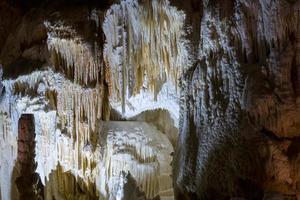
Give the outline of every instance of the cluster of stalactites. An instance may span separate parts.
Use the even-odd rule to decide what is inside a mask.
[[[64,85],[57,95],[57,115],[59,118],[61,125],[60,130],[61,128],[62,133],[66,133],[71,136],[71,138],[67,137],[58,141],[57,146],[58,156],[58,160],[66,170],[67,170],[71,165],[76,172],[81,177],[87,176],[86,181],[94,181],[95,176],[91,174],[93,170],[95,163],[99,162],[100,156],[98,152],[91,152],[93,148],[93,139],[91,136],[99,132],[99,125],[101,117],[102,97],[100,85],[96,85],[96,87],[92,89],[77,88],[77,86],[71,85]]]
[[[37,170],[43,181],[48,178],[48,176],[56,167],[59,162],[65,171],[71,171],[75,175],[83,178],[86,183],[90,181],[94,182],[99,173],[96,166],[101,158],[100,152],[94,146],[93,139],[91,135],[99,133],[99,127],[101,116],[102,99],[101,87],[98,83],[94,88],[84,88],[77,84],[72,83],[60,74],[55,73],[50,69],[45,71],[38,71],[34,72],[29,75],[20,76],[15,80],[9,81],[10,87],[6,87],[6,92],[9,92],[13,97],[6,109],[10,107],[17,109],[18,113],[28,112],[34,114],[35,118],[36,134],[36,160],[38,164]],[[12,144],[17,143],[16,137],[11,133],[11,128],[10,121],[18,118],[16,115],[12,120],[10,116],[5,116],[1,114],[2,105],[0,103],[0,138],[4,138],[2,146],[2,140],[0,140],[0,156],[11,155],[12,160],[9,164],[13,163],[15,156],[10,151],[17,152],[17,146],[11,148]],[[2,187],[5,192],[10,190]],[[0,179],[1,183],[7,183]],[[3,173],[0,168],[0,175]],[[3,160],[8,160],[4,157]]]
[[[68,26],[62,25],[60,26],[64,27],[63,31],[68,32],[64,34],[74,35],[71,37],[63,37],[58,34],[59,30],[61,30],[61,27],[52,27],[49,22],[44,23],[48,29],[48,37],[47,42],[48,48],[51,54],[52,64],[58,69],[62,71],[69,77],[73,79],[75,83],[83,84],[88,85],[99,82],[99,75],[102,64],[100,57],[101,54],[100,49],[97,43],[91,45],[84,42],[80,37],[76,35],[75,31]]]
[[[16,157],[17,157],[17,142],[16,137],[11,131],[11,120],[7,114],[1,112],[0,110],[0,161],[1,159],[0,168],[0,198],[4,199],[10,199],[10,184],[8,184],[7,180],[11,180],[12,174],[12,170],[14,166]]]
[[[126,98],[136,94],[144,87],[153,92],[155,99],[161,87],[167,80],[172,80],[177,87],[177,81],[181,74],[184,66],[188,66],[188,53],[184,38],[184,23],[185,17],[184,13],[169,5],[169,1],[146,1],[139,3],[135,0],[131,1],[122,1],[117,5],[113,5],[108,11],[103,24],[103,29],[107,39],[104,51],[104,59],[110,70],[111,85],[110,86],[112,97],[118,100],[122,100],[124,105]]]
[[[71,86],[67,86],[57,94],[57,112],[61,122],[62,127],[61,128],[63,131],[66,127],[68,131],[72,135],[70,136],[75,136],[77,140],[84,141],[86,142],[90,140],[90,134],[96,132],[101,116],[101,108],[102,104],[101,97],[101,91],[100,86],[96,86],[96,88],[92,89],[75,89]]]
[[[22,76],[13,82],[13,90],[12,94],[19,95],[35,95],[39,96],[46,101],[45,103],[51,108],[56,110],[58,116],[60,121],[61,127],[59,127],[62,131],[66,130],[68,134],[76,139],[82,138],[82,141],[88,141],[90,137],[90,134],[98,132],[97,131],[98,124],[101,118],[102,106],[102,94],[101,85],[97,84],[94,88],[84,88],[65,79],[61,75],[54,73],[50,70],[40,72],[35,72],[28,76]]]
[[[87,130],[80,130],[81,134],[77,137],[82,137],[76,141],[66,135],[61,133],[60,129],[55,129],[56,123],[56,118],[57,118],[55,113],[50,112],[48,113],[39,113],[37,116],[38,127],[42,127],[42,128],[36,138],[36,143],[37,151],[36,160],[38,164],[37,171],[42,178],[43,182],[46,180],[49,180],[49,175],[59,164],[63,169],[65,171],[70,171],[76,178],[81,177],[85,183],[93,182],[94,183],[99,171],[96,165],[101,161],[101,155],[98,148],[92,151],[92,147],[83,140],[84,134],[82,132],[87,132]],[[87,128],[82,125],[81,129],[82,128]],[[54,123],[49,123],[50,120]]]
[[[5,83],[2,83],[2,70],[0,64],[0,161],[1,159],[0,166],[0,199],[6,200],[7,199],[11,199],[11,184],[8,184],[8,180],[12,180],[13,173],[13,169],[15,165],[15,159],[16,161],[18,151],[17,146],[18,145],[17,141],[16,124],[15,120],[17,120],[17,115],[12,115],[11,110],[12,112],[16,109],[10,104],[10,100],[6,99],[5,100],[6,96],[3,90]],[[7,86],[6,90],[10,90]]]

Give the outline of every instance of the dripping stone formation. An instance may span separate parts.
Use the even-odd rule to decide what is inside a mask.
[[[0,200],[189,200],[300,200],[300,0],[71,0],[0,0]]]

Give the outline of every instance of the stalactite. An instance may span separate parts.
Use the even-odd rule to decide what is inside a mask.
[[[11,199],[11,186],[10,182],[12,178],[13,169],[15,164],[15,162],[17,155],[17,138],[15,134],[13,134],[11,126],[11,120],[7,113],[1,110],[0,113],[0,161],[1,159],[0,166],[0,196],[1,196],[3,200],[10,199]]]
[[[101,118],[102,96],[100,86],[98,86],[94,89],[86,89],[82,90],[73,86],[67,86],[58,92],[57,99],[57,111],[61,121],[62,125],[62,131],[66,127],[72,136],[74,129],[76,135],[74,135],[77,140],[89,141],[90,133],[93,133],[97,131],[96,129],[98,126],[97,124]],[[87,130],[86,133],[82,133],[79,135],[79,130]],[[87,128],[81,126],[87,126]],[[83,138],[77,138],[81,136]]]
[[[48,48],[52,56],[52,62],[55,67],[62,70],[68,76],[74,79],[75,83],[80,83],[86,85],[88,85],[99,82],[100,69],[102,65],[100,58],[101,52],[96,42],[93,45],[83,42],[82,38],[76,35],[75,31],[70,27],[67,26],[62,23],[53,25],[48,21],[44,23],[48,30],[48,37],[47,42]],[[61,31],[64,30],[64,32]]]
[[[91,182],[95,183],[96,179],[99,175],[101,155],[99,148],[91,136],[93,134],[98,135],[102,110],[102,92],[101,87],[98,83],[95,88],[83,88],[79,85],[75,84],[64,78],[61,74],[55,73],[49,69],[44,71],[38,71],[34,72],[29,75],[20,76],[15,80],[4,80],[5,93],[1,100],[1,109],[0,136],[0,156],[9,155],[11,159],[3,158],[4,162],[0,164],[6,166],[0,169],[1,176],[10,179],[11,174],[4,169],[12,169],[15,161],[17,148],[16,144],[17,138],[16,133],[17,127],[16,123],[22,113],[31,113],[35,116],[36,142],[36,155],[35,159],[38,164],[37,171],[41,177],[43,184],[53,169],[60,163],[65,171],[71,170],[74,175],[82,178],[86,183]],[[1,179],[1,192],[4,199],[11,199],[7,196],[10,190],[10,186],[5,186],[6,182]],[[48,106],[56,109],[54,110],[47,110]],[[97,185],[105,184],[101,182]],[[96,163],[97,167],[92,163]]]
[[[4,81],[0,83],[2,84],[5,89],[3,93],[0,96],[0,161],[1,159],[0,166],[0,180],[1,196],[3,200],[8,200],[13,198],[11,191],[13,191],[13,185],[9,184],[12,179],[13,175],[13,171],[18,151],[17,144],[17,128],[18,120],[20,115],[14,103],[12,102],[16,99],[11,97],[12,93],[11,92],[12,87],[11,86],[11,81]]]
[[[144,125],[139,128],[132,126],[130,131],[121,129],[117,131],[122,133],[116,137],[111,132],[102,131],[102,112],[108,120],[107,110],[102,111],[103,92],[107,97],[104,101],[105,105],[109,104],[108,98],[109,94],[118,100],[122,99],[123,108],[130,106],[134,111],[137,104],[142,110],[157,109],[162,105],[172,112],[172,117],[178,116],[178,105],[177,80],[188,62],[187,49],[184,38],[184,14],[173,7],[166,1],[148,1],[140,5],[135,1],[122,1],[120,5],[113,6],[106,17],[107,21],[102,27],[108,26],[112,29],[106,29],[107,40],[106,57],[106,82],[107,86],[103,86],[100,70],[102,68],[100,48],[95,44],[88,43],[71,27],[60,21],[51,22],[51,20],[44,23],[48,33],[47,44],[50,55],[51,66],[43,71],[35,71],[27,75],[20,76],[13,80],[5,80],[5,104],[1,103],[1,108],[7,106],[8,121],[17,122],[22,113],[34,114],[36,135],[36,152],[37,172],[45,185],[49,179],[49,174],[60,165],[63,172],[67,171],[87,184],[88,190],[92,190],[88,183],[96,183],[97,191],[106,199],[118,193],[113,193],[113,189],[124,171],[129,171],[150,199],[167,192],[166,196],[173,196],[172,185],[170,175],[170,167],[172,147],[166,136],[157,131],[152,127]],[[9,190],[1,179],[1,197]],[[99,27],[101,23],[93,10],[91,17]],[[6,152],[10,144],[6,141],[5,145],[1,143],[1,153]],[[154,99],[159,101],[148,105],[148,99]],[[131,102],[126,101],[132,96],[139,96]],[[16,125],[12,123],[10,132],[14,132]],[[11,156],[10,164],[14,163],[15,157]],[[68,188],[68,183],[64,182],[62,187]],[[114,63],[114,59],[119,59],[118,63]],[[18,138],[12,138],[12,143]],[[14,146],[11,151],[16,151]],[[121,10],[121,15],[117,14]]]
[[[122,101],[122,111],[125,112],[125,105],[130,97],[139,94],[141,89],[144,87],[150,92],[152,92],[155,100],[160,90],[162,85],[168,81],[177,87],[177,81],[185,67],[189,65],[189,59],[188,52],[184,38],[184,23],[185,17],[184,13],[169,5],[169,1],[146,1],[142,3],[141,4],[134,0],[130,1],[121,1],[119,5],[113,5],[109,10],[105,18],[103,25],[103,29],[107,39],[104,51],[104,60],[110,68],[112,84],[110,89],[112,98],[117,101]]]

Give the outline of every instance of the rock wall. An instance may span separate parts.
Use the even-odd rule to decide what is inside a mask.
[[[14,31],[14,30],[18,23],[21,17],[21,10],[18,8],[11,6],[11,3],[10,5],[9,1],[4,0],[0,2],[0,4],[1,16],[0,14],[1,19],[5,19],[6,20],[1,20],[0,25],[0,50],[4,46],[7,38],[10,33],[10,32]]]
[[[202,1],[200,32],[196,61],[182,77],[182,101],[180,113],[179,138],[175,155],[174,168],[174,182],[177,193],[177,199],[224,199],[232,197],[239,197],[247,199],[262,199],[265,193],[269,191],[276,191],[291,195],[299,195],[299,151],[295,150],[293,159],[288,158],[288,149],[293,149],[292,144],[299,135],[298,129],[299,119],[297,114],[299,109],[298,81],[299,73],[299,1],[208,1]]]
[[[3,72],[2,66],[0,63],[0,94],[2,94],[3,88],[2,80]]]

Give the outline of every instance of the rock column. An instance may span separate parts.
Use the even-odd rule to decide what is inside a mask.
[[[35,156],[35,135],[34,116],[31,114],[23,114],[19,120],[18,127],[18,153],[17,160],[20,172],[20,176],[16,179],[16,183],[20,196],[19,194],[20,199],[33,199],[31,200],[43,199],[41,193],[42,195],[42,188],[40,182],[39,175],[35,172],[36,168],[36,164],[34,160]]]

